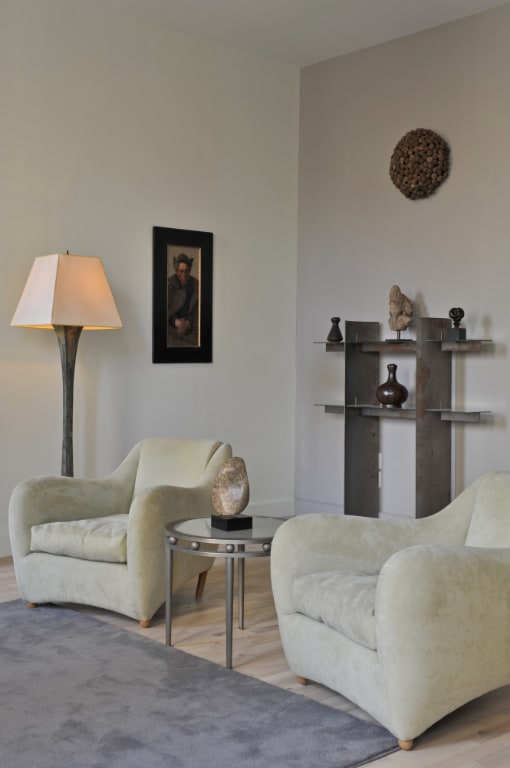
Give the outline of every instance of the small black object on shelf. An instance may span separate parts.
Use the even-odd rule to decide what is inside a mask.
[[[466,328],[460,328],[460,323],[464,316],[464,310],[459,307],[454,307],[449,310],[449,316],[453,323],[453,327],[446,330],[443,337],[445,341],[461,341],[466,340]]]
[[[242,515],[226,516],[211,514],[211,527],[226,531],[246,530],[252,528],[253,522],[252,516]]]
[[[332,325],[331,329],[327,337],[327,343],[340,343],[344,340],[339,326],[340,320],[342,318],[336,317],[331,318]]]

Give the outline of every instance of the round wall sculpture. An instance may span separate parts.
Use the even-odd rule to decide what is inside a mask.
[[[431,195],[447,177],[449,172],[449,146],[443,138],[433,131],[428,129],[414,129],[405,134],[396,145],[390,160],[390,176],[394,184],[404,196],[410,199],[416,199],[425,198]]]

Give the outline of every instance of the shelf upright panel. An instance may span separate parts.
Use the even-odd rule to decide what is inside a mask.
[[[432,411],[452,409],[452,357],[450,352],[443,351],[437,341],[451,325],[449,319],[439,318],[417,318],[416,323],[417,345],[416,354],[416,517],[420,518],[428,516],[444,508],[451,500],[451,422],[441,419],[440,413]]]
[[[345,407],[344,479],[344,513],[368,517],[378,517],[379,503],[378,470],[379,435],[379,418],[362,415],[361,409]],[[362,342],[379,340],[379,322],[360,322],[346,321],[345,326],[345,402],[347,406],[360,403],[377,406],[376,389],[379,383],[379,355],[377,351],[362,351]]]

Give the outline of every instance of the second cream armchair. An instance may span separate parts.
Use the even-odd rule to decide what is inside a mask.
[[[423,519],[385,520],[317,514],[302,515],[288,520],[279,528],[273,542],[271,561],[272,583],[282,643],[290,667],[303,683],[308,679],[331,688],[362,707],[396,736],[402,749],[411,749],[414,739],[444,716],[473,699],[510,682],[510,473],[492,472],[474,482],[443,510]]]

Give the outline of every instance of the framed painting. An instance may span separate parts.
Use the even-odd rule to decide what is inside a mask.
[[[159,227],[153,227],[153,363],[212,363],[212,287],[213,265],[213,234],[208,232]]]

